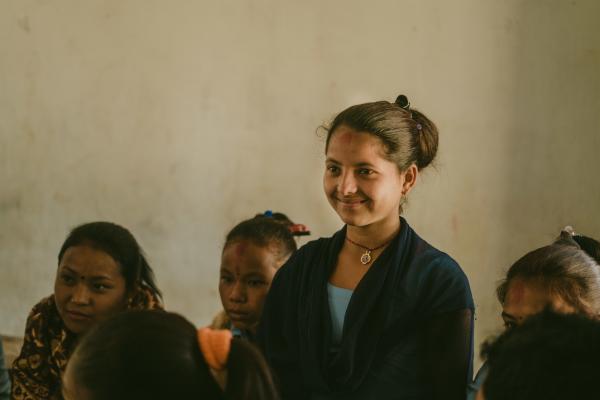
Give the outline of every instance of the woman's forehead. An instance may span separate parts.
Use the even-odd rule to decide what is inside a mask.
[[[327,160],[341,164],[359,166],[363,164],[380,165],[389,163],[395,166],[395,164],[389,160],[386,152],[386,148],[381,140],[377,137],[369,133],[355,131],[348,128],[349,130],[334,133],[330,141],[326,154]]]
[[[101,250],[85,245],[81,246],[72,246],[67,249],[64,254],[59,265],[61,269],[67,269],[78,274],[94,276],[99,275],[106,275],[108,276],[121,275],[121,271],[117,262],[107,253]]]

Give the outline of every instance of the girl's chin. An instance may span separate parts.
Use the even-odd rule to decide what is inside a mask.
[[[76,335],[84,334],[86,332],[90,329],[92,325],[91,323],[87,324],[77,323],[72,322],[63,320],[67,329],[71,332]]]
[[[365,213],[356,214],[350,213],[340,212],[336,212],[344,224],[355,227],[365,227],[377,224],[383,223],[387,225],[387,222],[392,223],[391,218],[399,220],[399,216],[391,216],[384,218],[377,218],[371,214]]]
[[[237,323],[232,323],[233,327],[239,329],[243,331],[248,331],[252,333],[255,333],[256,329],[256,324],[247,324],[241,323],[243,324]]]
[[[343,222],[347,225],[359,227],[364,226],[369,224],[369,219],[364,216],[350,215],[346,213],[342,213],[338,212],[338,215],[342,221]]]

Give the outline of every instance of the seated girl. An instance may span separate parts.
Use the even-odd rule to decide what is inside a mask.
[[[570,233],[563,231],[559,239],[551,245],[533,251],[525,255],[510,268],[505,279],[497,289],[497,296],[503,308],[502,317],[507,328],[520,324],[528,317],[538,313],[548,306],[556,311],[567,313],[576,313],[596,319],[600,314],[600,268],[595,260],[579,246]]]
[[[53,295],[43,299],[34,306],[27,320],[23,346],[20,354],[12,365],[12,398],[16,400],[25,399],[51,399],[60,398],[61,388],[61,376],[80,336],[97,323],[127,309],[151,309],[162,308],[160,291],[155,284],[152,269],[148,264],[138,243],[127,229],[109,222],[93,222],[76,227],[67,237],[58,254],[58,266]]]
[[[528,318],[541,312],[547,308],[560,313],[574,313],[596,320],[600,315],[600,267],[593,257],[598,241],[579,235],[573,236],[573,232],[563,231],[557,241],[550,245],[529,252],[510,267],[504,280],[497,289],[497,296],[503,308],[501,316],[507,329],[520,325]],[[468,398],[472,400],[487,375],[487,365],[484,364],[470,388]],[[584,245],[583,250],[580,243]]]
[[[304,225],[294,223],[282,213],[267,212],[241,222],[232,229],[226,237],[221,260],[219,291],[224,310],[213,320],[212,328],[219,329],[231,329],[234,335],[253,340],[262,311],[263,305],[272,280],[275,273],[297,248],[294,236],[299,235],[305,235],[309,233]]]
[[[482,390],[478,394],[478,400],[545,400],[590,399],[599,397],[598,380],[598,372],[600,365],[600,321],[575,314],[556,313],[547,310],[528,319],[514,329],[507,330],[498,339],[484,345],[482,353],[486,357],[489,368],[489,372]]]
[[[213,330],[206,328],[197,331],[191,323],[177,314],[159,311],[133,311],[120,314],[98,325],[83,338],[69,362],[64,376],[63,395],[66,400],[104,400],[202,399],[207,400],[230,399],[243,400],[247,399],[274,400],[278,398],[266,363],[257,349],[245,340],[234,338],[229,330]]]

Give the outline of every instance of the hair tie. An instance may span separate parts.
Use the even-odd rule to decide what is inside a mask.
[[[399,95],[396,100],[395,103],[405,110],[409,110],[410,108],[410,103],[408,99],[405,95]]]
[[[416,126],[417,128],[417,130],[421,131],[422,130],[422,126],[419,122]]]
[[[310,235],[310,231],[305,225],[301,224],[293,224],[288,227],[288,228],[290,232],[291,232],[293,236],[305,236]]]
[[[575,236],[576,234],[573,227],[569,225],[567,225],[561,230],[564,232],[566,232],[572,236]]]
[[[231,345],[232,334],[230,330],[215,330],[208,328],[202,328],[197,331],[197,336],[200,349],[209,367],[215,370],[220,371],[225,369]]]
[[[273,213],[272,210],[266,210],[263,214],[264,217],[273,217]]]

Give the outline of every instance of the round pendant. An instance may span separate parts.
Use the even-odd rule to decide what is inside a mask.
[[[370,263],[372,258],[371,259],[370,251],[367,251],[362,255],[360,260],[363,265]]]

